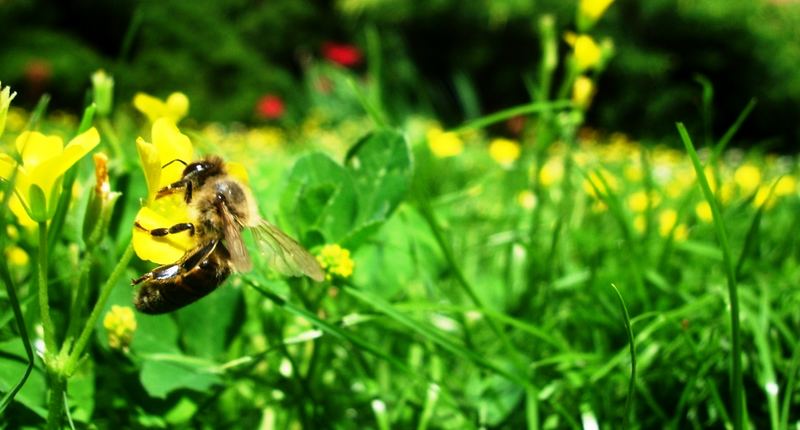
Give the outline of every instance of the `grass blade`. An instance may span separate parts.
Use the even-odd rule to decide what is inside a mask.
[[[488,126],[511,118],[519,115],[523,115],[559,109],[564,109],[572,106],[572,102],[568,100],[558,100],[550,102],[537,102],[513,107],[467,122],[461,126],[449,131],[458,133],[471,130],[484,128]]]
[[[636,355],[634,337],[630,321],[630,317],[626,305],[620,292],[616,286],[613,283],[611,286],[616,293],[619,303],[621,312],[628,337],[631,365],[631,372],[625,405],[622,428],[628,428],[628,419],[632,405],[635,387],[636,373]]]
[[[726,229],[717,200],[711,190],[702,165],[688,132],[683,124],[679,122],[676,126],[693,165],[704,196],[711,208],[714,228],[723,253],[723,264],[727,279],[730,308],[732,347],[731,368],[731,387],[733,426],[735,430],[741,430],[743,426],[742,404],[745,393],[743,384],[742,369],[741,344],[739,306],[736,275]]]

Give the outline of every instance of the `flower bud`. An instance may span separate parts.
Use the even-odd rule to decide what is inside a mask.
[[[121,194],[117,192],[112,192],[110,188],[107,163],[109,158],[103,153],[98,153],[93,156],[95,167],[96,184],[89,199],[83,223],[83,238],[88,247],[93,247],[98,245],[102,239],[109,221],[115,203]]]
[[[94,102],[97,108],[97,113],[101,116],[106,116],[111,112],[113,101],[114,80],[113,77],[106,74],[104,70],[101,69],[92,74],[91,78],[93,86],[93,90]]]
[[[0,136],[2,136],[5,127],[6,121],[7,116],[11,101],[15,98],[16,92],[11,93],[10,86],[3,87],[0,81]]]

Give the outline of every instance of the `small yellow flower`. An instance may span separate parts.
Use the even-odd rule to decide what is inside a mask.
[[[498,138],[491,141],[489,148],[489,153],[492,159],[493,159],[499,164],[504,167],[510,167],[519,157],[521,152],[519,144],[512,140],[502,138]]]
[[[648,204],[651,208],[657,206],[660,202],[660,197],[657,192],[652,192],[649,198],[645,191],[637,191],[630,195],[627,200],[628,207],[634,212],[643,212],[647,210]]]
[[[579,107],[586,110],[589,106],[594,95],[595,89],[593,81],[589,78],[585,76],[580,76],[574,81],[572,92],[572,101]]]
[[[797,182],[796,178],[792,175],[786,175],[779,178],[777,183],[775,186],[775,195],[780,196],[785,196],[797,193]]]
[[[543,165],[539,175],[539,180],[542,186],[549,187],[561,181],[564,173],[563,164],[560,160],[554,159],[550,159]]]
[[[140,92],[135,95],[133,102],[136,109],[147,116],[149,120],[153,123],[160,118],[165,118],[174,124],[176,124],[189,113],[189,98],[184,94],[179,92],[175,92],[169,95],[165,102],[150,95]]]
[[[16,148],[22,159],[22,165],[18,166],[15,160],[6,154],[0,154],[0,179],[10,179],[16,169],[14,188],[15,192],[10,201],[10,207],[24,225],[32,221],[43,222],[53,217],[61,190],[61,179],[65,172],[99,144],[100,138],[96,129],[92,128],[72,139],[65,148],[62,139],[57,136],[48,136],[38,132],[27,131],[19,135],[16,140]]]
[[[695,207],[695,212],[698,218],[699,219],[704,222],[709,223],[713,221],[713,214],[710,206],[707,201],[700,201]]]
[[[766,209],[772,209],[775,205],[777,201],[777,197],[775,192],[772,192],[771,187],[765,185],[759,187],[753,200],[752,203],[755,208],[759,208],[763,206]]]
[[[659,214],[658,221],[658,228],[659,234],[663,237],[668,237],[672,231],[672,238],[676,241],[682,241],[688,238],[688,227],[684,224],[677,224],[677,212],[672,209],[666,209]]]
[[[15,97],[17,93],[15,92],[12,93],[9,86],[3,87],[0,81],[0,135],[1,137],[5,128],[6,120],[10,105],[11,102]]]
[[[429,148],[436,157],[443,158],[456,156],[462,153],[463,149],[463,142],[457,134],[452,132],[445,132],[441,129],[437,127],[430,129],[426,134]]]
[[[30,258],[27,252],[19,246],[14,245],[9,247],[5,251],[5,255],[8,263],[12,266],[22,267],[27,266],[30,261]]]
[[[581,35],[570,34],[566,34],[566,39],[569,44],[573,46],[575,63],[579,71],[582,72],[596,67],[600,62],[602,58],[602,51],[600,47],[591,36],[581,34]]]
[[[130,345],[132,338],[137,326],[135,315],[131,307],[124,306],[112,305],[111,309],[105,315],[103,321],[103,325],[107,332],[109,345],[112,349],[125,350]]]
[[[593,22],[598,20],[613,2],[615,0],[581,0],[579,6],[579,14],[589,19]]]
[[[734,176],[734,180],[743,194],[750,194],[758,188],[761,182],[761,172],[758,166],[750,164],[745,164],[736,169]]]
[[[527,210],[531,210],[531,209],[535,208],[537,201],[536,195],[532,191],[528,190],[523,190],[518,193],[516,199],[518,204],[523,208]]]
[[[355,264],[350,255],[350,251],[337,244],[328,244],[323,246],[317,258],[318,262],[327,273],[325,277],[329,280],[335,278],[349,278],[353,272]]]

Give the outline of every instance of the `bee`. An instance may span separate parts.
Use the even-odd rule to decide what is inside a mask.
[[[183,193],[183,198],[189,209],[190,218],[195,222],[181,223],[167,227],[148,229],[136,222],[135,227],[155,237],[161,237],[185,231],[196,238],[199,245],[185,253],[183,257],[174,263],[160,266],[131,281],[133,285],[141,284],[134,300],[135,307],[143,313],[158,314],[170,312],[190,304],[209,294],[219,286],[234,272],[243,272],[251,269],[252,263],[242,237],[243,228],[249,228],[262,253],[267,256],[272,267],[282,274],[293,276],[306,276],[318,282],[324,280],[324,274],[317,260],[299,244],[275,226],[259,216],[255,200],[248,187],[228,174],[224,161],[219,156],[209,156],[191,164],[179,159],[166,163],[163,168],[177,161],[185,166],[181,179],[159,190],[156,199],[177,193]]]

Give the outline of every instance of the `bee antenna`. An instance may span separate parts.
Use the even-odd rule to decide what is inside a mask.
[[[162,166],[162,169],[167,167],[173,163],[175,162],[179,162],[185,166],[189,165],[184,161],[176,158],[177,159],[172,160],[168,162]]]

